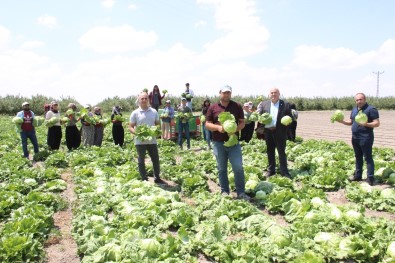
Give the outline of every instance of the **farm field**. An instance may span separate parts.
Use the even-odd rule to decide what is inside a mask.
[[[302,137],[305,139],[321,139],[331,141],[340,140],[350,144],[351,140],[351,127],[343,125],[339,123],[331,123],[330,118],[334,111],[306,111],[304,112],[299,112],[297,135]],[[375,137],[374,146],[379,147],[387,147],[395,149],[395,126],[394,117],[395,111],[391,110],[379,110],[380,118],[380,126],[374,130]],[[345,118],[349,118],[350,111],[343,111],[345,115]]]
[[[287,150],[292,180],[278,176],[263,178],[262,173],[267,164],[264,141],[254,139],[250,144],[242,144],[247,193],[254,198],[249,202],[236,200],[233,192],[231,196],[221,196],[219,192],[215,159],[210,151],[204,150],[205,142],[192,140],[192,151],[181,151],[171,141],[159,141],[161,173],[167,185],[155,185],[151,176],[148,182],[140,182],[136,162],[137,154],[128,134],[124,148],[115,147],[112,142],[110,126],[106,127],[103,147],[86,147],[69,153],[63,143],[61,150],[53,152],[45,151],[46,127],[37,128],[41,157],[35,162],[23,158],[19,138],[15,131],[10,117],[0,117],[0,124],[3,128],[0,135],[0,262],[249,262],[395,262],[395,193],[391,174],[395,169],[394,148],[374,148],[378,185],[371,187],[365,183],[349,183],[347,179],[353,172],[354,161],[352,150],[347,143],[350,138],[349,127],[329,122],[330,113],[300,112],[297,134],[305,140],[287,144]],[[394,128],[385,124],[391,119],[391,112],[380,111],[382,126],[376,130],[376,147],[380,141],[379,133]],[[338,129],[339,138],[326,136],[326,130]],[[230,170],[230,183],[234,190],[234,180]],[[147,167],[152,174],[152,167],[147,159]],[[308,122],[315,134],[308,132]]]

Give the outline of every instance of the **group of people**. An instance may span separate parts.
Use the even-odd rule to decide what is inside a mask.
[[[203,125],[203,132],[208,148],[212,148],[216,159],[221,192],[224,196],[230,194],[228,174],[228,161],[231,165],[235,178],[237,198],[249,201],[249,196],[245,194],[245,180],[242,156],[242,150],[239,142],[232,146],[228,147],[223,144],[233,135],[226,132],[218,117],[223,112],[230,112],[234,117],[237,124],[235,134],[243,140],[250,141],[256,124],[248,121],[248,117],[255,108],[250,101],[242,105],[232,100],[232,87],[224,86],[219,91],[219,101],[212,104],[207,98],[202,105],[202,113],[206,119]],[[256,111],[260,114],[269,113],[272,117],[271,123],[262,126],[267,149],[268,166],[264,176],[269,177],[276,174],[276,162],[275,151],[277,150],[279,161],[279,172],[282,176],[291,178],[288,168],[286,152],[286,142],[289,138],[288,127],[282,124],[281,120],[285,115],[295,119],[295,109],[290,103],[280,98],[280,92],[278,88],[272,88],[269,93],[269,100],[263,101],[258,105]],[[354,176],[351,180],[356,181],[362,180],[363,158],[367,163],[368,184],[374,185],[374,162],[372,156],[372,147],[374,138],[373,129],[380,126],[378,110],[366,102],[366,96],[362,93],[356,93],[355,98],[356,105],[352,111],[349,120],[338,121],[352,127],[352,143],[356,160]],[[158,95],[155,100],[146,92],[141,92],[138,97],[137,102],[139,107],[130,114],[129,130],[134,135],[137,126],[141,125],[156,126],[160,125],[160,117],[157,110],[150,106],[151,101],[160,102],[162,98]],[[136,136],[134,142],[138,156],[138,168],[142,180],[147,180],[147,174],[145,166],[145,158],[147,151],[153,164],[154,180],[158,184],[165,183],[160,177],[160,162],[156,138],[142,141]],[[32,121],[34,114],[29,108],[29,104],[26,102],[22,104],[23,110],[16,115],[24,119],[22,126],[21,136],[24,156],[28,157],[27,146],[27,137],[32,141],[35,153],[39,151]],[[82,124],[82,143],[87,144],[89,140],[92,144],[102,139],[102,132],[95,136],[94,130],[81,119]],[[164,110],[169,115],[162,119],[163,138],[169,138],[169,126],[174,113],[170,100],[167,100]],[[187,147],[190,148],[190,140],[188,132],[188,121],[179,121],[178,127],[179,131],[178,144],[182,148],[182,132],[187,133]],[[78,120],[70,118],[70,122],[66,128],[66,140],[72,142],[72,134],[74,134],[77,142],[78,132],[74,126]],[[54,148],[58,147],[59,134],[59,128],[48,130],[48,144]],[[118,132],[118,136],[124,132],[121,123],[114,122],[113,129],[114,140],[122,147],[123,137],[116,137],[114,131]],[[187,99],[183,97],[177,111],[182,113],[191,112]],[[359,111],[366,114],[368,118],[367,123],[359,123],[354,120]],[[59,113],[55,102],[45,117],[49,118]],[[120,107],[114,107],[111,117],[113,121],[115,115],[121,115]],[[69,108],[76,109],[75,104],[70,104]],[[93,114],[101,114],[96,109]],[[71,149],[77,144],[70,144]]]
[[[85,106],[87,112],[86,117],[79,117],[75,114],[77,111],[77,107],[75,103],[68,103],[68,110],[71,110],[72,114],[68,114],[66,113],[67,121],[63,120],[60,111],[60,107],[56,101],[52,101],[45,113],[45,120],[48,121],[56,117],[56,122],[51,124],[48,128],[47,135],[47,145],[50,150],[57,150],[60,148],[62,137],[62,125],[66,125],[65,129],[66,145],[69,150],[77,149],[82,144],[85,146],[89,146],[93,145],[101,147],[104,133],[104,125],[98,121],[94,125],[86,119],[89,117],[95,117],[97,121],[103,119],[100,107],[95,106],[92,113],[90,104]],[[33,120],[35,116],[34,112],[30,110],[30,105],[27,101],[22,104],[22,111],[18,112],[16,116],[22,118],[23,120],[20,133],[24,157],[28,158],[29,154],[27,145],[27,141],[29,138],[33,145],[35,153],[39,152],[39,148],[34,125],[33,124]],[[124,141],[124,129],[122,125],[122,121],[117,120],[114,116],[118,115],[122,116],[121,109],[119,106],[114,106],[112,111],[111,118],[113,124],[112,131],[113,138],[115,145],[120,145],[122,148]],[[81,124],[81,129],[78,129],[77,124],[79,121]]]

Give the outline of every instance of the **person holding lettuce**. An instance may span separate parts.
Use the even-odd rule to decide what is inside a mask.
[[[51,104],[50,110],[46,113],[45,117],[47,121],[51,120],[51,118],[55,118],[57,121],[52,126],[48,127],[47,139],[47,143],[50,149],[53,150],[58,150],[60,147],[62,136],[62,132],[60,119],[60,115],[59,111],[58,104],[56,101],[52,101]]]
[[[355,170],[354,175],[351,181],[362,181],[363,163],[363,159],[364,157],[367,165],[367,181],[370,185],[374,185],[374,161],[372,155],[372,149],[374,138],[373,129],[380,126],[379,115],[378,110],[373,106],[369,105],[366,101],[366,97],[364,93],[357,93],[355,96],[355,100],[356,106],[352,110],[349,120],[343,120],[337,119],[336,121],[348,126],[352,126],[352,144],[356,161],[355,164]]]
[[[65,135],[66,139],[66,143],[67,147],[69,150],[76,149],[80,146],[81,142],[81,135],[76,125],[78,121],[77,117],[76,119],[76,114],[77,108],[75,103],[69,103],[68,105],[68,109],[66,112],[66,116],[69,120],[66,125]]]
[[[34,153],[38,153],[39,151],[38,141],[36,135],[35,127],[33,125],[33,120],[35,116],[33,111],[30,110],[30,104],[27,102],[23,102],[22,105],[22,111],[18,112],[16,116],[22,119],[19,130],[22,143],[22,147],[24,156],[25,158],[29,158],[29,153],[27,143],[27,139],[31,139],[30,140],[33,145],[34,149]]]
[[[151,127],[160,125],[160,121],[159,116],[157,111],[149,106],[149,99],[148,94],[144,92],[139,94],[138,99],[139,107],[131,113],[129,125],[129,129],[130,133],[135,135],[134,140],[138,156],[138,167],[140,175],[142,180],[148,180],[145,165],[145,157],[147,150],[153,164],[154,178],[154,182],[160,184],[166,183],[160,178],[160,167],[159,156],[156,137],[154,135],[152,138],[143,140],[136,135],[136,131],[138,126],[146,126]]]
[[[269,177],[275,174],[276,165],[275,150],[277,149],[280,165],[280,172],[282,176],[286,177],[291,178],[288,169],[287,163],[286,148],[287,134],[288,126],[283,123],[282,120],[284,117],[288,118],[292,118],[292,113],[291,108],[289,103],[285,101],[280,99],[280,92],[278,88],[272,88],[269,93],[270,100],[264,101],[258,105],[257,110],[259,114],[270,113],[271,118],[271,122],[264,125],[264,130],[265,140],[267,147],[267,155],[269,164],[266,172],[264,176]]]
[[[218,173],[222,195],[228,195],[230,192],[227,166],[229,161],[232,167],[234,174],[236,190],[238,199],[250,200],[249,196],[245,194],[245,180],[241,147],[238,141],[238,132],[242,130],[245,126],[244,113],[240,104],[232,100],[231,101],[232,88],[227,85],[220,89],[219,95],[221,100],[217,103],[212,103],[207,112],[206,119],[206,128],[212,132],[212,137],[214,153],[217,163]]]
[[[114,144],[122,147],[124,143],[124,129],[122,124],[123,120],[122,114],[121,112],[122,108],[119,106],[117,105],[113,107],[111,116],[111,120],[113,124],[112,129],[112,133]]]

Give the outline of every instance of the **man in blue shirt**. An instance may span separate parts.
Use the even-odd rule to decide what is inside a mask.
[[[370,105],[366,102],[366,97],[364,93],[356,93],[355,98],[356,105],[352,111],[349,120],[337,121],[343,124],[348,126],[352,126],[352,144],[356,160],[356,163],[354,176],[351,181],[362,181],[363,161],[364,157],[367,165],[367,181],[370,185],[374,185],[374,163],[372,155],[372,149],[374,137],[373,129],[380,126],[379,115],[378,110],[374,107]],[[359,123],[355,121],[355,117],[360,111],[367,115],[368,121],[364,123]]]

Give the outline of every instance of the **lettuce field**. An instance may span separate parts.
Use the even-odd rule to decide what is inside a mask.
[[[288,142],[287,152],[292,180],[279,176],[264,178],[263,172],[267,164],[265,141],[254,139],[248,144],[242,143],[247,192],[252,198],[251,202],[235,199],[234,195],[222,196],[219,191],[215,159],[211,151],[205,150],[205,143],[201,140],[192,140],[192,150],[181,151],[172,141],[159,141],[161,175],[168,185],[154,185],[152,177],[147,181],[140,181],[137,166],[137,154],[129,134],[127,134],[124,149],[113,145],[111,134],[111,126],[106,126],[103,146],[84,148],[69,152],[63,142],[60,150],[51,152],[46,149],[46,129],[42,127],[36,128],[41,152],[34,156],[35,161],[23,159],[20,139],[9,116],[1,116],[0,121],[1,128],[0,137],[0,262],[55,262],[47,252],[49,248],[64,238],[54,219],[56,214],[67,209],[72,210],[71,233],[77,247],[76,258],[83,263],[102,262],[310,262],[395,262],[395,156],[393,148],[374,148],[377,185],[371,186],[364,182],[349,182],[348,178],[353,175],[354,159],[352,148],[342,141],[331,142],[298,138],[297,142]],[[233,174],[229,169],[230,183],[234,190]],[[66,189],[73,189],[72,196],[65,195]],[[148,159],[147,168],[152,175],[152,166]],[[70,174],[70,180],[65,180],[64,174]],[[59,250],[60,258],[65,251]]]

